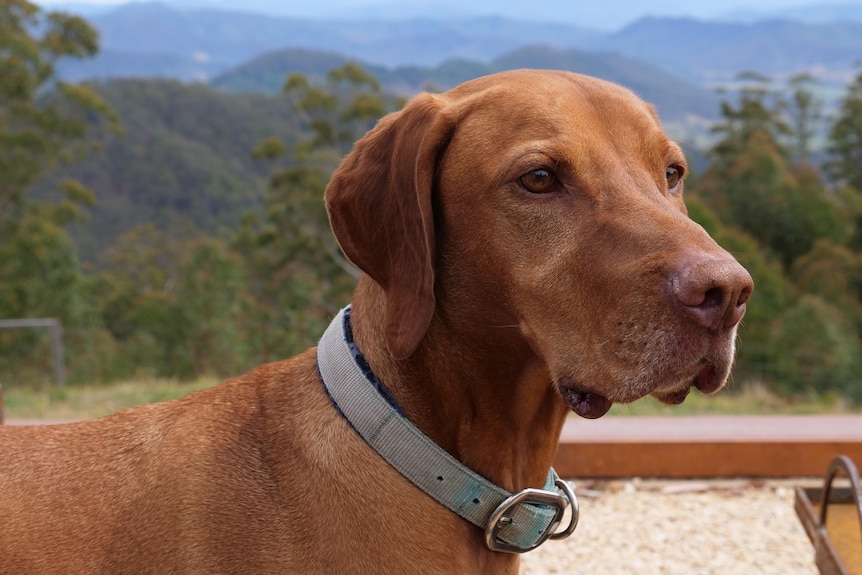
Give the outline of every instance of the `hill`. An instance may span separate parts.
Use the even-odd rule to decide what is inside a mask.
[[[158,2],[128,3],[112,11],[91,16],[90,21],[101,33],[101,53],[91,61],[67,63],[60,69],[65,78],[74,79],[164,75],[185,80],[205,79],[262,53],[288,47],[337,52],[383,66],[411,64],[434,65],[453,57],[489,60],[522,45],[539,42],[553,46],[587,45],[598,37],[599,33],[571,25],[526,23],[494,17],[486,17],[447,21],[424,19],[401,21],[322,21],[207,9],[180,10]]]
[[[674,18],[644,18],[612,34],[556,21],[540,22],[490,16],[395,19],[397,11],[386,18],[350,20],[318,20],[192,7],[185,9],[154,2],[127,3],[116,9],[90,16],[91,23],[100,31],[102,52],[95,60],[65,64],[60,69],[67,79],[159,76],[198,81],[209,79],[264,53],[292,48],[334,52],[381,67],[436,66],[450,60],[469,60],[487,63],[522,47],[539,44],[560,49],[613,52],[651,64],[696,85],[725,80],[744,70],[754,70],[781,78],[802,71],[814,72],[824,79],[844,84],[862,52],[862,22],[847,20],[837,22],[809,23],[780,20],[734,23]],[[832,14],[848,14],[845,9]]]
[[[169,230],[177,218],[191,219],[194,226],[214,234],[222,227],[235,228],[244,214],[261,206],[270,167],[251,159],[250,150],[264,138],[274,135],[293,142],[299,129],[289,104],[285,99],[253,94],[226,94],[201,85],[188,85],[168,80],[114,80],[95,87],[119,114],[125,133],[104,139],[102,151],[54,176],[71,175],[92,188],[99,196],[89,222],[74,229],[74,237],[86,259],[96,259],[114,238],[140,223],[153,221],[161,230]],[[42,183],[36,194],[50,194],[53,188],[51,179]]]
[[[787,21],[765,21],[749,24],[706,22],[688,19],[646,18],[598,41],[596,46],[650,62],[676,75],[698,83],[706,83],[730,79],[740,71],[755,71],[774,77],[784,77],[801,72],[811,72],[825,80],[845,84],[852,79],[862,48],[862,22],[811,24]]]
[[[362,64],[390,91],[407,95],[413,94],[430,86],[443,91],[469,79],[500,71],[521,68],[561,69],[595,76],[627,86],[655,105],[664,120],[676,123],[690,117],[714,118],[718,109],[717,99],[713,93],[688,84],[660,69],[617,54],[589,52],[575,49],[557,50],[544,46],[532,46],[518,49],[486,63],[467,60],[451,60],[434,67],[406,66],[391,68]],[[211,86],[233,92],[253,92],[274,93],[278,91],[288,73],[299,72],[315,77],[322,77],[330,68],[341,65],[349,59],[337,54],[288,49],[262,55],[213,79]]]

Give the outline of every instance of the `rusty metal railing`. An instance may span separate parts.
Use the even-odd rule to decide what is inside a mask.
[[[834,458],[827,469],[823,489],[808,489],[796,488],[796,511],[815,549],[815,560],[817,567],[822,575],[853,575],[862,574],[862,483],[856,466],[849,457],[842,455]],[[841,507],[839,517],[841,521],[834,524],[832,532],[827,527],[827,521],[831,508],[833,513],[839,512],[836,505]],[[839,488],[832,486],[841,471],[846,476],[850,486]],[[860,538],[853,542],[854,523],[858,524]],[[814,506],[815,501],[819,503],[819,508],[815,513]]]

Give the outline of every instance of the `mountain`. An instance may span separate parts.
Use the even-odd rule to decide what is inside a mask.
[[[862,22],[862,4],[858,2],[828,3],[822,3],[788,7],[783,9],[761,10],[751,6],[731,11],[721,14],[719,19],[733,21],[749,23],[766,20],[788,20],[812,24],[819,24],[835,22]]]
[[[113,243],[115,238],[139,223],[152,222],[161,229],[170,230],[176,217],[191,219],[198,228],[214,234],[221,228],[235,229],[242,216],[249,211],[261,208],[271,165],[251,158],[251,148],[267,137],[278,136],[288,143],[295,142],[300,130],[295,113],[287,100],[256,94],[226,94],[198,84],[182,84],[176,80],[111,80],[95,85],[95,89],[116,111],[122,123],[123,133],[102,138],[101,151],[53,175],[35,190],[36,197],[51,196],[56,179],[66,176],[75,177],[95,191],[98,199],[88,222],[73,229],[75,239],[85,259],[94,259]]]
[[[559,49],[613,52],[645,62],[692,83],[705,84],[727,81],[740,71],[753,70],[781,79],[806,70],[826,81],[844,85],[853,75],[862,50],[862,22],[848,21],[818,24],[773,20],[747,24],[678,18],[646,17],[614,33],[604,33],[564,23],[515,20],[494,16],[457,19],[431,18],[400,20],[389,18],[359,21],[346,19],[327,21],[195,8],[178,9],[173,5],[146,2],[128,4],[90,19],[100,32],[103,52],[91,61],[62,63],[61,74],[68,79],[157,76],[204,82],[262,54],[294,47],[340,54],[383,68],[434,67],[451,60],[467,60],[487,63],[519,48],[539,44]]]
[[[186,80],[202,80],[265,52],[289,47],[336,52],[383,66],[412,64],[435,65],[452,58],[491,59],[517,47],[532,43],[566,47],[590,44],[599,37],[599,33],[571,25],[526,23],[492,17],[457,20],[362,21],[320,21],[203,9],[178,10],[162,3],[135,3],[124,5],[114,11],[92,16],[89,21],[100,31],[101,53],[91,61],[65,63],[61,68],[62,75],[68,79],[103,78],[119,76],[166,76]]]
[[[802,72],[811,72],[825,80],[846,83],[855,75],[856,64],[862,51],[862,23],[805,24],[788,21],[767,21],[750,24],[707,22],[688,19],[645,18],[596,42],[596,47],[615,51],[650,62],[676,75],[698,83],[710,83],[732,79],[739,71],[754,71],[779,78]]]
[[[295,48],[289,48],[265,53],[216,76],[208,83],[213,87],[230,93],[255,93],[274,94],[280,91],[288,73],[300,73],[310,77],[315,81],[322,82],[328,70],[344,66],[351,59],[346,56],[332,52]],[[380,66],[373,66],[363,63],[363,67],[380,81],[380,73],[388,70]]]
[[[363,63],[364,67],[381,82],[385,89],[408,96],[429,87],[444,90],[470,79],[495,72],[519,68],[562,69],[598,77],[627,86],[655,105],[664,121],[679,122],[689,117],[712,118],[717,115],[718,101],[713,93],[686,83],[660,69],[626,57],[611,53],[597,53],[574,49],[558,50],[544,46],[529,46],[507,53],[487,63],[467,60],[451,60],[434,67],[409,66],[386,68]],[[287,73],[298,72],[322,79],[330,68],[343,65],[349,58],[337,54],[288,49],[262,55],[213,79],[211,86],[233,92],[256,92],[273,93],[279,91]]]

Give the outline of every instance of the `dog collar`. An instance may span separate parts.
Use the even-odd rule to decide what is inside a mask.
[[[579,506],[572,487],[558,477],[554,469],[550,468],[543,489],[528,488],[513,494],[489,481],[464,465],[425,435],[406,418],[373,374],[357,350],[350,349],[353,345],[349,306],[339,313],[324,333],[317,350],[318,368],[325,388],[334,405],[356,431],[393,467],[428,495],[461,517],[484,530],[486,543],[490,550],[512,553],[522,553],[536,548],[548,539],[564,539],[574,531],[579,517]],[[557,532],[567,506],[571,507],[571,518],[565,530]]]

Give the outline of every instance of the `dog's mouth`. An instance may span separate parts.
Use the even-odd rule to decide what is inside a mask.
[[[717,367],[711,363],[704,366],[704,367],[697,375],[692,382],[692,386],[696,388],[703,393],[708,394],[715,392],[722,387],[724,379],[717,377]]]
[[[611,400],[591,389],[585,388],[575,383],[571,378],[563,377],[557,386],[562,397],[570,407],[573,412],[582,417],[589,419],[596,419],[606,414],[610,409],[613,403]]]
[[[592,388],[579,384],[569,377],[562,377],[558,384],[559,393],[574,413],[584,418],[591,419],[600,418],[608,412],[614,403],[611,399]],[[663,403],[669,405],[677,405],[683,403],[693,387],[701,392],[707,394],[713,393],[723,386],[723,378],[719,376],[717,366],[706,362],[692,378],[683,378],[680,384],[656,389],[650,394]]]
[[[657,389],[651,395],[663,403],[669,405],[677,405],[683,403],[692,388],[695,388],[706,395],[714,392],[721,388],[723,384],[723,378],[718,377],[717,369],[715,365],[708,363],[701,367],[699,371],[690,379],[685,379],[682,386],[675,386],[670,389]]]

